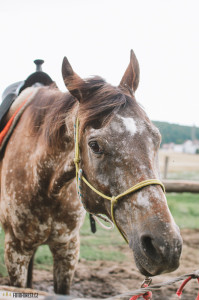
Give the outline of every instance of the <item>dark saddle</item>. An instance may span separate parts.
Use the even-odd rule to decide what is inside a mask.
[[[14,101],[25,88],[33,86],[48,86],[52,84],[53,82],[49,75],[42,71],[42,65],[45,61],[38,59],[33,62],[36,64],[36,72],[32,73],[26,80],[17,82],[7,87],[3,93],[2,98],[2,102],[0,106],[0,130],[2,130],[3,120],[4,116],[6,115],[10,107]]]

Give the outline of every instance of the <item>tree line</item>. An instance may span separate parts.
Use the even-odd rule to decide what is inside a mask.
[[[185,142],[187,140],[198,139],[199,141],[199,128],[194,126],[187,126],[175,124],[167,123],[168,122],[153,121],[153,122],[160,131],[160,132],[162,136],[162,143],[160,144],[170,143],[181,144]]]

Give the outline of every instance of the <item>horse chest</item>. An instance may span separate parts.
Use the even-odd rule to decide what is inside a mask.
[[[48,208],[40,207],[36,210],[32,211],[30,210],[32,209],[20,206],[14,210],[11,209],[9,219],[11,220],[12,228],[16,237],[20,240],[22,240],[28,244],[35,245],[47,242],[47,241],[64,243],[70,240],[73,236],[77,234],[83,221],[85,213],[81,208],[75,212],[68,212],[67,210],[59,211],[54,211],[54,213]]]

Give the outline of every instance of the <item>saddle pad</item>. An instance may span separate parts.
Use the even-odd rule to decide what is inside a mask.
[[[15,100],[19,94],[19,90],[23,83],[23,81],[19,81],[21,82],[17,82],[8,86],[3,93],[2,97],[2,101],[0,107],[0,125],[1,131],[3,129],[1,124],[4,118],[8,112],[12,104]]]
[[[4,148],[8,141],[10,136],[11,136],[12,132],[16,125],[20,117],[25,109],[29,104],[34,96],[38,90],[38,88],[35,88],[31,87],[26,89],[16,98],[16,99],[10,108],[8,113],[6,117],[6,124],[2,131],[0,133],[0,153]]]

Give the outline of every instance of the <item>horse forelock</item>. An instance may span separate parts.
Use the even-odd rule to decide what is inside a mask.
[[[99,126],[103,125],[100,123],[104,122],[110,118],[114,111],[118,111],[122,108],[127,107],[136,103],[135,99],[130,96],[128,90],[119,87],[113,86],[100,77],[96,76],[85,80],[81,82],[79,88],[77,84],[73,86],[77,89],[80,88],[82,92],[82,101],[80,101],[78,116],[80,120],[80,128],[81,132],[89,125],[96,122]]]

